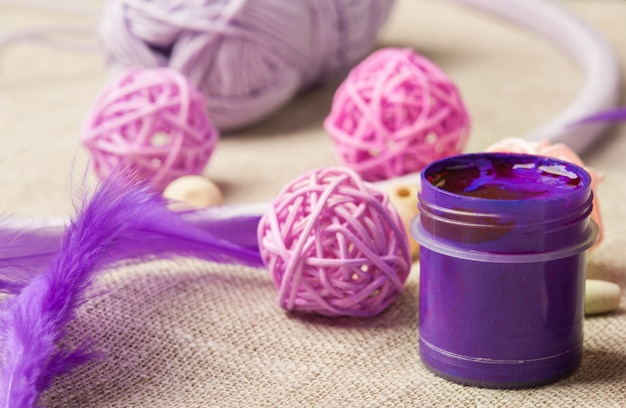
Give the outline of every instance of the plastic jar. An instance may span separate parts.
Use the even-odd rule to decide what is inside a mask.
[[[556,159],[522,154],[479,153],[454,156],[432,163],[422,171],[419,198],[419,214],[412,222],[412,234],[420,244],[420,288],[419,339],[421,360],[430,370],[443,377],[463,384],[497,388],[528,387],[555,381],[571,373],[579,366],[582,355],[586,251],[597,239],[597,227],[589,218],[592,208],[591,177],[582,167]]]

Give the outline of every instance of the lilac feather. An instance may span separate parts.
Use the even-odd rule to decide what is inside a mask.
[[[75,311],[86,299],[86,292],[98,271],[113,263],[126,261],[131,258],[189,253],[211,261],[239,263],[258,267],[262,264],[258,250],[248,245],[240,247],[232,241],[239,234],[247,235],[250,231],[235,232],[227,239],[223,239],[184,220],[182,216],[167,210],[165,202],[144,184],[130,183],[118,172],[105,181],[64,230],[61,240],[52,239],[59,236],[57,227],[43,228],[37,232],[41,235],[29,246],[24,244],[34,237],[28,233],[4,230],[2,238],[12,237],[3,249],[4,291],[16,294],[7,298],[0,308],[0,408],[36,407],[41,392],[48,388],[56,376],[67,373],[77,366],[92,360],[96,355],[86,342],[73,349],[61,344],[68,324],[75,316]],[[21,264],[28,271],[20,277],[16,267],[8,273],[9,265]],[[243,216],[242,225],[249,229],[254,223],[254,217]],[[223,218],[218,221],[222,232],[227,232],[227,220]],[[50,261],[42,272],[37,271],[44,262]],[[30,263],[29,253],[39,259]],[[206,222],[205,228],[210,228],[211,222]]]

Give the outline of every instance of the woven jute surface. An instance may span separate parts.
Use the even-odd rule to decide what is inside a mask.
[[[418,277],[411,276],[404,292],[388,310],[374,319],[337,319],[287,314],[277,306],[275,289],[266,270],[212,264],[190,259],[178,259],[110,270],[97,282],[103,293],[83,306],[69,329],[71,339],[89,338],[109,356],[57,380],[41,401],[48,407],[436,407],[626,407],[626,312],[585,319],[584,363],[571,377],[547,386],[522,390],[492,390],[461,386],[432,375],[420,362],[418,350]],[[411,46],[444,68],[458,84],[475,123],[468,151],[477,151],[502,138],[523,135],[551,118],[573,99],[581,87],[583,76],[561,52],[532,34],[491,17],[441,1],[399,0],[379,39],[378,46]],[[88,156],[78,143],[78,132],[88,106],[106,83],[107,75],[99,53],[80,53],[39,44],[19,42],[0,48],[0,211],[34,216],[65,216],[72,213],[72,190],[85,171]],[[230,203],[250,203],[271,200],[285,183],[314,167],[335,165],[332,145],[321,125],[337,82],[308,92],[258,126],[223,137],[205,174],[219,184]],[[608,134],[583,159],[606,177],[598,192],[606,230],[603,244],[589,256],[588,274],[626,285],[626,160],[626,127],[618,127]],[[618,53],[621,62],[626,62],[626,2],[589,0],[563,3],[603,33]],[[47,26],[95,26],[95,22],[78,16],[0,4],[0,34]],[[79,2],[81,7],[100,5],[97,0]]]

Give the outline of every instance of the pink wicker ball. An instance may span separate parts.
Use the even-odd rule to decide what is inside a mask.
[[[410,271],[411,263],[407,237],[400,217],[386,195],[364,181],[351,169],[338,167],[314,170],[294,180],[284,188],[261,219],[258,228],[258,240],[262,257],[279,291],[279,304],[283,309],[310,312],[331,316],[375,316],[388,307],[402,290]]]
[[[205,106],[204,97],[179,73],[168,68],[150,69],[135,69],[127,70],[113,80],[96,100],[89,112],[81,132],[81,140],[90,153],[93,168],[99,177],[106,177],[122,162],[134,170],[138,178],[149,179],[154,187],[161,191],[173,180],[184,175],[198,175],[202,173],[216,145],[219,134],[209,119]]]
[[[434,160],[460,153],[466,145],[469,136],[470,120],[457,88],[442,70],[410,49],[385,48],[375,52],[353,69],[335,93],[331,111],[323,124],[335,143],[337,155],[342,163],[358,172],[366,181],[378,181],[419,171]]]

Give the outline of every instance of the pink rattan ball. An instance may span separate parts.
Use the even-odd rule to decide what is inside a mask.
[[[401,292],[410,271],[411,263],[407,237],[401,219],[386,195],[361,179],[355,172],[347,168],[322,168],[310,172],[296,179],[284,188],[261,219],[258,228],[258,239],[262,257],[279,291],[279,303],[284,309],[319,313],[328,316],[373,316],[383,311]]]
[[[155,188],[162,191],[172,180],[185,175],[197,175],[202,173],[215,147],[219,134],[208,118],[203,96],[178,72],[165,68],[153,69],[129,69],[114,79],[97,99],[91,108],[81,132],[81,140],[90,153],[93,168],[99,177],[106,177],[122,162],[135,171],[139,178],[149,179]]]
[[[410,49],[385,48],[375,52],[353,69],[335,93],[331,111],[323,125],[334,141],[340,161],[358,172],[366,181],[378,181],[419,171],[432,161],[461,152],[467,143],[470,125],[468,114],[456,87],[442,70]]]

